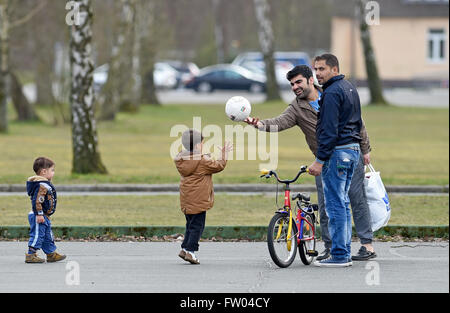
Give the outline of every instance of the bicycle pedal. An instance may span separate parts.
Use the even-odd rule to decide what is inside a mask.
[[[314,250],[307,250],[306,253],[307,255],[312,256],[318,256],[319,252],[318,254],[318,251]]]

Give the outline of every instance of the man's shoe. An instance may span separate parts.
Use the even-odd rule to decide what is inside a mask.
[[[313,265],[319,267],[347,267],[352,266],[352,262],[347,259],[342,260],[336,259],[331,256],[330,258],[323,260],[314,262]]]
[[[195,254],[193,254],[189,252],[187,252],[185,257],[184,259],[192,264],[200,264],[200,262],[198,258],[196,258]]]
[[[66,257],[65,255],[61,255],[56,252],[52,252],[54,253],[47,254],[47,262],[50,263],[61,261],[65,259]]]
[[[43,263],[46,261],[43,259],[38,257],[37,254],[37,253],[32,254],[28,254],[26,253],[25,263]]]
[[[330,250],[331,249],[327,248],[315,259],[318,261],[324,260],[330,257]]]
[[[365,261],[376,257],[377,256],[375,252],[372,252],[368,251],[366,247],[362,246],[361,247],[359,250],[357,255],[353,256],[352,255],[352,260],[357,261]]]

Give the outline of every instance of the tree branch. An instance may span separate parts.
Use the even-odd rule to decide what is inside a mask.
[[[37,6],[26,15],[23,17],[13,22],[11,22],[10,27],[12,29],[16,27],[20,26],[26,23],[35,15],[42,9],[46,6],[48,2],[47,1],[49,0],[42,0]]]

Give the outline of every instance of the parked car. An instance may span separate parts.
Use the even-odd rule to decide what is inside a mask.
[[[275,66],[275,70],[276,80],[278,84],[281,88],[286,89],[290,88],[290,83],[286,77],[287,73],[295,66],[291,63],[286,61],[276,61]],[[266,75],[265,68],[265,63],[262,61],[246,61],[241,65],[251,71],[258,73],[262,75]]]
[[[178,74],[177,70],[168,64],[163,62],[158,62],[154,64],[154,73],[153,71],[154,84],[156,88],[165,89],[172,89],[176,88],[178,84],[178,79],[177,81]]]
[[[283,52],[281,51],[276,51],[274,54],[274,59],[278,62],[290,62],[293,66],[302,65],[306,65],[310,66],[310,58],[308,54],[304,52],[288,51]],[[236,57],[232,63],[233,64],[243,66],[241,65],[247,62],[263,62],[263,54],[260,52],[246,52],[240,54]]]
[[[177,87],[182,87],[195,76],[199,74],[200,70],[196,64],[191,62],[185,62],[177,60],[163,60],[165,61],[160,61],[169,65],[177,71]]]
[[[243,67],[229,64],[219,64],[203,68],[197,76],[192,78],[186,85],[186,88],[191,88],[198,92],[211,92],[215,90],[246,90],[255,93],[263,92],[265,89],[265,76],[251,71]]]
[[[98,93],[103,85],[107,82],[108,76],[109,66],[107,63],[96,68],[93,72],[93,83],[94,93]]]
[[[156,62],[154,66],[153,76],[155,87],[161,89],[171,89],[176,88],[177,84],[177,80],[178,72],[172,67],[168,64],[161,62]],[[109,68],[109,64],[105,64],[96,68],[93,73],[93,77],[94,89],[97,93],[107,81],[108,77]]]

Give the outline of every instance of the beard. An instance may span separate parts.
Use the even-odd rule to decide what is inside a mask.
[[[308,88],[303,89],[302,93],[301,93],[297,95],[296,93],[296,95],[298,99],[303,99],[301,100],[308,98],[308,96],[309,96],[311,92],[311,88],[307,87]]]

